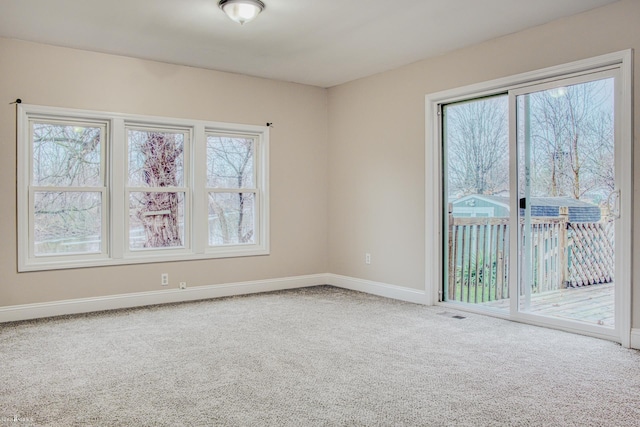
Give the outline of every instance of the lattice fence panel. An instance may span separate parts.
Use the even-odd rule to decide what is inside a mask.
[[[613,281],[614,277],[614,224],[610,222],[603,223],[568,223],[568,236],[569,268],[567,285],[577,287],[603,283],[609,283]]]

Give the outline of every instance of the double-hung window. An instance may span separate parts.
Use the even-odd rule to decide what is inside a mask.
[[[181,130],[134,126],[126,126],[127,146],[127,184],[125,190],[125,199],[129,204],[127,235],[127,249],[132,252],[159,249],[181,249],[190,246],[184,228],[188,229],[189,195],[189,174],[184,159],[189,158],[188,153],[190,134],[188,129]]]
[[[108,127],[106,122],[82,120],[60,120],[34,116],[28,123],[30,161],[23,171],[28,174],[28,197],[25,201],[28,206],[28,215],[20,218],[29,222],[29,240],[27,249],[30,258],[46,259],[51,262],[58,262],[67,257],[94,259],[108,252],[106,218],[108,207],[105,167],[105,138]]]
[[[248,135],[240,135],[224,134],[211,132],[207,134],[207,186],[206,190],[208,202],[208,244],[209,248],[223,247],[227,245],[240,245],[251,244],[256,242],[255,211],[258,195],[258,189],[256,185],[254,160],[255,156],[255,137]]]
[[[264,255],[269,253],[268,155],[269,131],[267,126],[234,124],[43,107],[23,104],[18,107],[18,257],[19,271],[241,256]]]

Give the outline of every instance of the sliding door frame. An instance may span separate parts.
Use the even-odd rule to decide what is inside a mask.
[[[569,331],[617,341],[627,348],[631,343],[631,304],[632,252],[633,190],[633,50],[625,50],[588,59],[440,92],[427,95],[425,99],[426,120],[425,125],[426,146],[425,151],[425,229],[426,233],[425,244],[425,280],[426,304],[446,305],[470,311]],[[616,173],[620,173],[621,182],[626,183],[621,188],[621,229],[627,231],[616,237],[620,242],[620,265],[627,267],[616,272],[616,299],[616,307],[621,309],[616,314],[616,324],[615,335],[600,332],[597,328],[583,328],[566,324],[560,325],[530,316],[512,315],[484,310],[467,305],[463,306],[442,301],[442,283],[444,276],[444,237],[443,174],[441,134],[441,106],[445,104],[504,93],[529,86],[599,71],[607,67],[620,69],[620,83],[619,140],[621,152],[620,164],[616,166]],[[510,269],[510,281],[513,286],[517,285],[517,269]],[[511,209],[517,209],[515,198],[513,198]],[[517,245],[512,245],[512,257],[517,250]],[[517,298],[512,304],[517,304]]]

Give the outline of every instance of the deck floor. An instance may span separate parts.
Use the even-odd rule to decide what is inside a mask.
[[[530,307],[523,311],[528,313],[551,317],[581,321],[594,324],[613,327],[615,323],[614,308],[614,283],[609,283],[576,288],[569,288],[532,295]],[[504,310],[509,310],[509,299],[480,304],[487,307]]]

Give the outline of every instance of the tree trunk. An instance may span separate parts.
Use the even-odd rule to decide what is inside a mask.
[[[146,239],[144,247],[149,248],[182,246],[182,242],[178,222],[179,195],[175,192],[145,192],[142,197],[143,208],[140,213],[140,219],[144,226]],[[150,187],[164,187],[177,186],[177,160],[183,149],[175,144],[175,137],[161,133],[149,133],[146,141],[142,148],[145,159],[143,169],[146,184]]]

